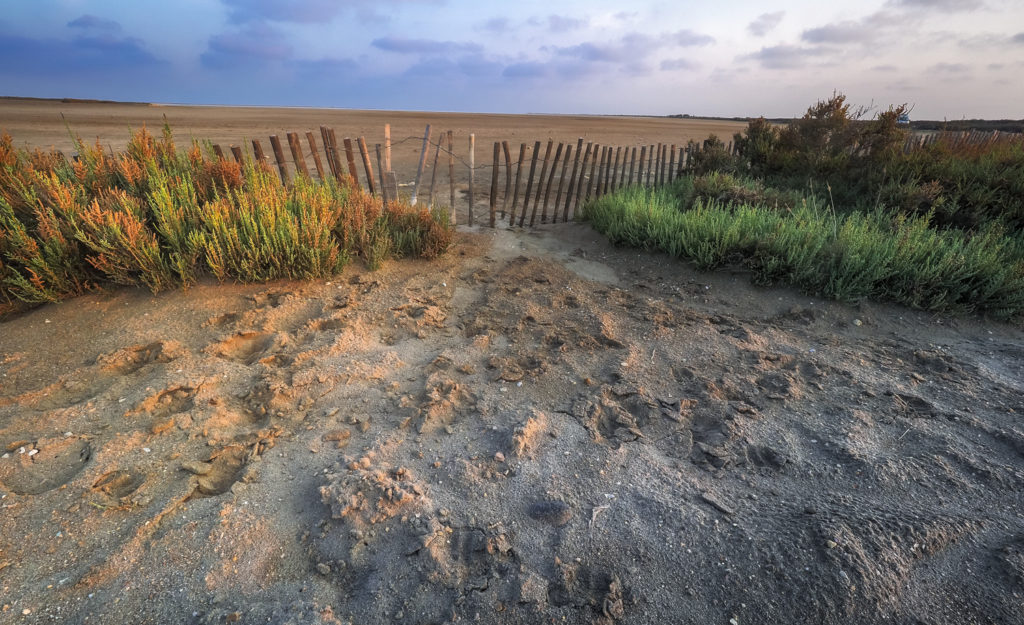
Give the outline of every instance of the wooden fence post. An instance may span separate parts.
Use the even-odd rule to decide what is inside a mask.
[[[326,176],[324,168],[318,152],[316,143],[312,132],[308,131],[305,134],[308,143],[311,149],[315,167],[317,168],[318,178],[323,182]],[[300,151],[301,149],[301,143],[300,145]]]
[[[375,149],[378,169],[378,173],[380,180],[380,184],[382,200],[382,207],[386,210],[389,203],[388,186],[382,159],[381,144],[375,144]]]
[[[410,205],[415,206],[417,201],[417,196],[419,189],[424,166],[431,133],[431,125],[427,123],[420,153],[420,156],[414,185],[410,200]]]
[[[354,153],[351,139],[347,137],[343,139],[346,154],[346,158],[349,174],[354,185],[358,188],[359,184],[356,165],[354,159]],[[334,133],[333,129],[329,129],[332,136],[332,143],[334,140]]]
[[[584,184],[586,168],[593,146],[593,142],[588,142],[584,154],[580,167],[579,176],[576,187],[575,198],[573,205],[573,217],[575,218],[581,202],[581,198],[584,188]],[[569,209],[569,203],[567,202],[564,215],[565,221],[568,221]]]
[[[469,134],[469,178],[468,201],[468,225],[473,227],[474,223],[473,205],[474,201],[475,163],[475,133]]]
[[[366,142],[364,137],[359,137],[357,141],[366,174],[368,188],[371,195],[375,195],[376,191],[372,167]]]
[[[613,192],[617,190],[620,185],[619,181],[622,169],[620,163],[622,155],[622,147],[620,146],[616,148],[610,190]]]
[[[385,124],[384,131],[385,150],[384,155],[384,161],[385,171],[392,171],[391,148],[392,144],[391,139],[391,129],[390,124]],[[382,175],[381,180],[382,187],[384,184],[384,179]]]
[[[266,161],[266,157],[261,144],[259,140],[253,139],[251,141],[253,149],[253,153],[256,160],[260,167],[269,166]]]
[[[554,141],[549,139],[546,149],[538,182],[537,191],[535,198],[530,220],[530,227],[534,226],[538,208],[544,188],[544,182]]]
[[[584,139],[579,136],[575,154],[575,156],[570,181],[566,193],[563,216],[563,223],[567,222],[570,205],[577,186],[577,175],[579,170],[581,155],[583,148]],[[557,204],[556,206],[556,214],[557,212]]]
[[[521,143],[515,179],[515,185],[513,191],[513,197],[511,202],[509,224],[510,228],[515,225],[516,206],[518,200],[521,176],[526,150],[527,148],[526,143]]]
[[[511,169],[511,158],[509,145],[507,141],[501,141],[502,148],[505,160],[506,183],[503,197],[503,201],[501,211],[501,218],[504,220],[509,201],[509,196],[512,178]]]
[[[565,145],[561,141],[558,145],[554,159],[551,165],[551,169],[545,189],[544,200],[541,217],[541,223],[547,223],[547,212],[549,204],[549,198],[554,178],[557,172],[557,166]],[[557,204],[557,196],[556,198],[556,206]]]
[[[293,158],[293,161],[297,171],[308,178],[309,176],[309,172],[304,159],[298,137],[297,133],[289,132],[287,134],[287,138]]]
[[[662,167],[661,182],[663,186],[667,183],[668,173],[668,144],[664,144],[662,151]]]
[[[439,139],[436,147],[435,156],[432,167],[431,180],[428,195],[428,205],[432,210],[433,206],[433,201],[437,172],[437,167],[439,159],[439,155],[441,148],[441,140]]]
[[[212,144],[212,148],[218,160],[225,160],[225,156],[223,150],[219,144]]]
[[[637,173],[637,184],[642,187],[645,187],[645,167],[644,167],[646,156],[647,146],[641,146],[639,162]]]
[[[631,153],[628,176],[628,185],[633,186],[635,163],[636,165],[637,153],[636,146],[631,147]]]
[[[455,226],[457,222],[455,195],[454,168],[454,152],[453,133],[450,129],[447,133],[447,145],[449,172],[450,194],[450,225]]]
[[[533,152],[527,182],[522,213],[519,222],[519,226],[523,227],[529,207],[534,175],[539,155],[541,142],[536,140]]]
[[[672,143],[670,150],[670,159],[668,177],[668,184],[674,181],[676,173],[676,145]]]
[[[500,157],[500,142],[495,141],[494,144],[493,154],[492,177],[489,202],[489,225],[492,229],[496,227],[496,209],[499,165]]]
[[[244,158],[242,150],[239,146],[229,146],[234,159],[239,165],[244,165]]]
[[[332,142],[330,135],[326,126],[321,125],[319,128],[329,171],[332,177],[340,182],[341,178],[339,171],[339,165],[336,158],[336,152],[332,155]]]
[[[595,144],[593,152],[593,159],[591,162],[591,166],[590,175],[588,179],[586,194],[583,199],[584,201],[589,200],[596,185],[596,176],[599,171],[598,165],[600,160],[598,155],[600,150],[601,157],[603,157],[605,147]]]
[[[287,185],[289,181],[288,173],[285,159],[281,143],[277,135],[271,135],[269,138],[275,158],[277,162],[283,185]]]
[[[573,149],[571,144],[567,144],[565,150],[565,155],[562,163],[562,167],[559,179],[559,183],[556,192],[552,215],[552,223],[557,223],[559,201],[565,184],[569,161],[572,154]]]
[[[654,166],[654,155],[655,145],[649,145],[647,165],[645,176],[646,186],[650,187],[654,186],[653,174]]]

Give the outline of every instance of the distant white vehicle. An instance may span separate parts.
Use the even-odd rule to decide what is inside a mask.
[[[905,113],[900,114],[897,121],[898,125],[905,126],[910,126],[910,121],[909,114]]]

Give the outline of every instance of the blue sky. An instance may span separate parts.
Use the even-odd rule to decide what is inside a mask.
[[[883,0],[835,3],[804,0],[689,2],[684,1],[526,0],[515,2],[431,0],[4,0],[0,20],[0,95],[91,98],[197,104],[270,105],[449,111],[792,116],[838,89],[860,105],[912,104],[914,118],[1024,118],[1024,2],[1017,0]]]

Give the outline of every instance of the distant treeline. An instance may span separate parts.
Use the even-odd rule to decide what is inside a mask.
[[[994,120],[968,119],[966,120],[946,120],[942,121],[924,120],[915,120],[910,122],[910,129],[920,131],[969,131],[973,130],[1024,133],[1024,120]],[[724,121],[748,122],[755,118],[743,117],[726,117],[700,116],[685,114],[674,114],[667,117],[683,119],[700,119]],[[793,122],[795,118],[766,118],[770,123],[781,125],[785,125]]]

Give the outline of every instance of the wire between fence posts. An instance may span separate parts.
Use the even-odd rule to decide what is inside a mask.
[[[582,137],[579,137],[574,155],[573,166],[569,183],[566,192],[563,214],[563,223],[567,222],[570,206],[576,186],[577,175],[579,170],[580,160],[584,141]],[[554,212],[557,214],[557,204]]]
[[[512,199],[509,214],[509,227],[515,226],[516,206],[518,200],[521,176],[527,147],[526,143],[521,143],[517,166]]]
[[[588,160],[591,154],[593,143],[588,141],[580,167],[579,175],[576,187],[575,198],[572,208],[573,218],[575,219],[578,213],[581,200],[582,193],[584,189],[584,184],[586,168]],[[569,210],[568,202],[564,214],[566,222],[568,220]]]
[[[366,142],[364,137],[359,137],[357,141],[366,175],[368,188],[371,195],[376,195],[376,187],[373,174],[373,169],[371,164],[370,157]]]
[[[321,181],[325,181],[326,175],[322,161],[319,154],[313,133],[308,130],[305,134],[306,138],[311,150],[315,166],[317,170],[318,177]]]
[[[475,167],[475,133],[469,134],[469,178],[468,201],[468,226],[474,226],[474,215],[473,211],[474,197]]]
[[[286,165],[284,154],[281,143],[277,135],[271,135],[269,138],[275,158],[276,159],[282,182],[286,186],[289,182],[289,177]]]
[[[521,216],[519,222],[519,226],[523,227],[529,207],[530,199],[534,176],[539,155],[541,142],[536,140],[533,151],[524,198]]]
[[[416,176],[412,193],[409,204],[415,206],[417,201],[417,196],[420,186],[424,166],[431,133],[431,126],[427,123],[424,135]]]
[[[558,163],[564,148],[564,144],[560,142],[558,145],[554,159],[551,164],[551,168],[545,190],[541,216],[541,223],[547,223],[547,213],[549,204],[549,200],[553,182],[557,172]],[[557,204],[557,197],[556,199],[556,206]]]
[[[496,227],[496,209],[499,165],[500,157],[500,142],[494,142],[492,172],[492,176],[489,200],[489,225],[492,229]]]

